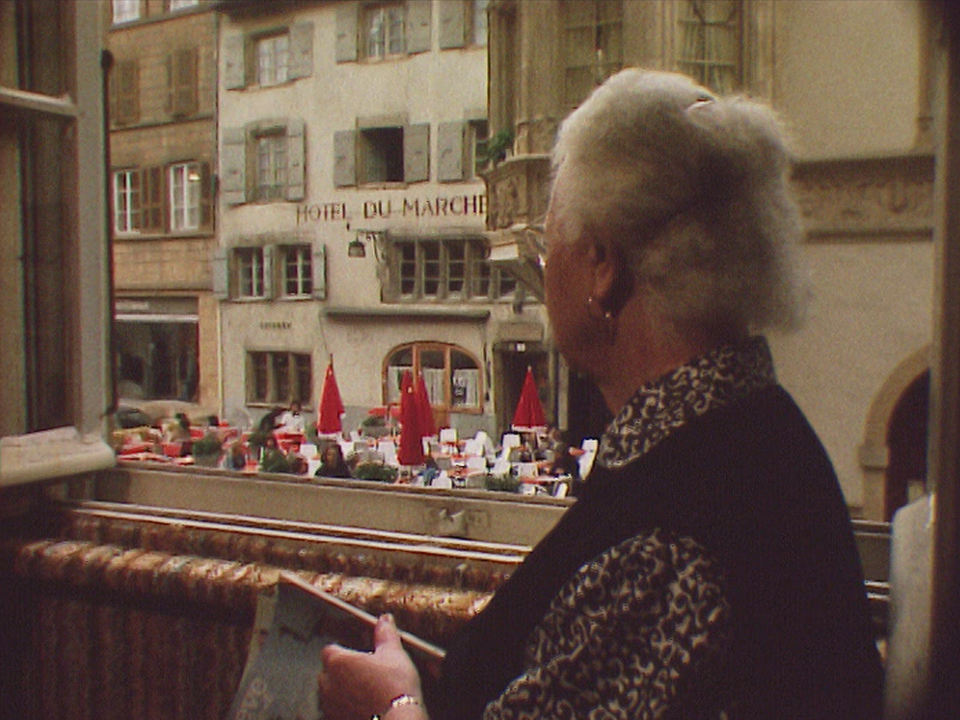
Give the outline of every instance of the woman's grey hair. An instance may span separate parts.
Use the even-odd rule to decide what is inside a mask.
[[[777,116],[768,106],[739,97],[718,97],[682,74],[627,69],[610,78],[561,124],[552,159],[555,180],[562,176],[562,197],[554,199],[552,211],[572,239],[588,233],[614,241],[627,259],[635,285],[650,292],[659,313],[679,329],[789,329],[799,322],[799,293],[791,254],[802,232],[799,213],[788,185],[789,158]]]

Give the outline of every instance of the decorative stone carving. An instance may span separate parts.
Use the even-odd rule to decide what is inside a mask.
[[[820,241],[841,240],[928,240],[932,238],[934,213],[933,202],[934,165],[932,156],[902,156],[882,158],[799,163],[794,170],[792,181],[797,192],[808,239]]]

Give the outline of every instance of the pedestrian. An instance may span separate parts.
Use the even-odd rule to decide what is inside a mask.
[[[594,464],[576,502],[450,644],[438,685],[428,697],[388,615],[378,621],[371,654],[329,645],[322,651],[321,700],[327,720],[381,716],[388,720],[506,718],[713,718],[855,720],[880,717],[882,675],[848,511],[829,457],[799,408],[778,381],[763,330],[793,328],[800,312],[790,249],[800,236],[799,214],[789,190],[787,154],[776,117],[768,107],[745,99],[719,97],[680,74],[629,69],[612,76],[561,124],[553,154],[553,182],[546,222],[546,303],[556,345],[572,369],[592,377],[615,418],[603,434]]]

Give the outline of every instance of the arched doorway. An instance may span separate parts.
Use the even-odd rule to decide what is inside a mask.
[[[891,520],[896,510],[920,496],[926,491],[927,463],[927,439],[930,383],[929,369],[914,379],[899,398],[891,414],[887,430],[886,444],[890,455],[885,475],[885,520]]]

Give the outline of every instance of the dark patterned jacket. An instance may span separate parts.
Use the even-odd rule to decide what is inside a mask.
[[[776,383],[766,342],[756,337],[741,347],[723,348],[641,389],[612,423],[581,497],[450,647],[440,687],[430,701],[432,718],[712,718],[853,720],[880,717],[881,667],[873,639],[857,552],[846,507],[829,458],[799,409]]]

